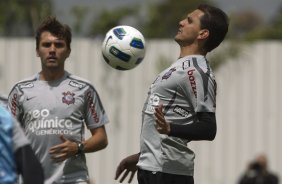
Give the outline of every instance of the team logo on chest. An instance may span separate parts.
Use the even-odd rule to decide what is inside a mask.
[[[69,91],[61,93],[63,94],[62,101],[63,103],[68,104],[66,105],[74,104],[75,100],[74,96],[75,94]]]

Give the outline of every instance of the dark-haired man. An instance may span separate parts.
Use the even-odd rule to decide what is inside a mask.
[[[24,128],[27,136],[31,143],[32,147],[40,161],[43,167],[45,176],[45,184],[63,183],[82,184],[89,184],[88,168],[87,170],[85,153],[94,152],[102,149],[107,146],[107,137],[104,125],[108,122],[108,118],[106,114],[98,94],[94,87],[86,80],[71,74],[64,69],[65,63],[71,52],[71,29],[66,25],[62,24],[54,17],[48,17],[39,26],[36,32],[36,51],[37,55],[41,60],[41,71],[35,75],[27,79],[18,82],[12,89],[9,96],[9,106],[10,110],[19,121]],[[84,124],[90,131],[92,136],[85,141]]]
[[[180,45],[180,55],[176,62],[159,74],[151,85],[143,108],[142,125],[140,139],[140,153],[132,155],[122,160],[117,169],[116,174],[117,180],[123,172],[123,176],[120,179],[120,183],[131,173],[129,180],[130,183],[138,167],[138,180],[139,184],[194,184],[194,154],[192,150],[187,147],[188,142],[202,140],[214,140],[216,133],[216,120],[215,116],[216,100],[216,82],[212,71],[206,57],[207,53],[211,51],[219,45],[223,40],[228,30],[228,19],[226,14],[221,10],[215,7],[207,5],[200,5],[197,9],[187,15],[184,19],[179,22],[179,29],[175,37],[175,41]]]

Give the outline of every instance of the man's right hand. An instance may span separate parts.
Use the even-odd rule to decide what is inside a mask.
[[[130,172],[131,172],[130,179],[129,177],[128,183],[132,183],[131,182],[137,170],[137,166],[136,166],[139,159],[139,153],[137,153],[129,156],[122,160],[116,170],[115,180],[117,180],[123,172],[124,172],[123,176],[120,178],[119,182],[122,183],[129,173]],[[125,169],[125,173],[124,171]]]

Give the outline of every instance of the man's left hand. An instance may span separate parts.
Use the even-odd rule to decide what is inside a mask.
[[[60,139],[61,139],[63,143],[57,145],[50,148],[49,150],[49,154],[51,154],[52,159],[56,162],[61,162],[72,156],[76,155],[78,150],[77,144],[74,142],[67,139],[62,135],[61,134]]]

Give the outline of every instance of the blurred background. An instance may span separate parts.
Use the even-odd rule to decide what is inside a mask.
[[[215,72],[218,84],[217,109],[218,132],[216,139],[212,142],[194,142],[188,145],[196,152],[195,169],[195,180],[197,184],[237,184],[239,179],[251,161],[259,154],[266,154],[270,170],[282,178],[282,161],[279,157],[282,153],[281,138],[282,102],[281,98],[282,90],[281,73],[282,63],[280,58],[282,49],[282,0],[142,0],[47,0],[0,0],[0,92],[7,95],[14,83],[35,73],[40,70],[40,62],[35,53],[34,30],[42,19],[49,15],[54,15],[61,21],[69,25],[73,32],[72,53],[66,64],[68,71],[91,81],[99,93],[111,122],[106,126],[109,138],[109,146],[104,150],[87,156],[90,175],[94,180],[96,184],[113,184],[117,183],[114,179],[115,169],[121,159],[128,155],[139,151],[139,138],[141,122],[141,112],[148,88],[159,72],[175,61],[179,53],[178,45],[172,40],[178,28],[178,22],[201,3],[208,3],[219,7],[226,11],[230,18],[230,28],[225,42],[212,53],[207,56]],[[146,40],[146,57],[138,67],[128,71],[120,71],[110,68],[103,60],[101,53],[101,45],[107,31],[113,27],[120,24],[133,26],[142,32]],[[136,177],[132,183],[137,184]]]

